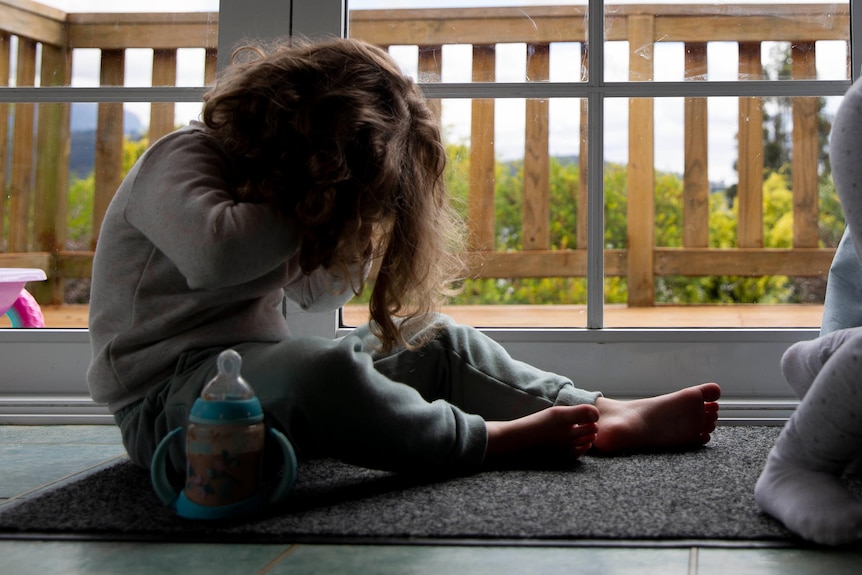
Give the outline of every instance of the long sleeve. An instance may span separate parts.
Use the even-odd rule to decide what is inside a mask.
[[[285,287],[285,292],[288,298],[295,302],[305,311],[314,312],[329,311],[337,309],[344,305],[354,296],[354,292],[365,280],[369,273],[371,265],[370,260],[362,264],[354,264],[349,270],[350,281],[346,282],[342,275],[334,270],[320,268],[308,274],[302,272],[298,263],[290,266],[293,271],[289,283]]]
[[[295,271],[289,264],[299,245],[295,224],[267,205],[235,201],[233,167],[219,142],[205,131],[199,123],[164,136],[142,156],[121,184],[110,204],[101,229],[93,265],[89,326],[93,355],[87,377],[91,396],[115,411],[141,398],[152,385],[173,373],[180,358],[187,350],[230,347],[245,341],[276,342],[291,336],[281,308],[287,285]]]
[[[215,289],[242,284],[271,272],[289,259],[297,249],[296,227],[270,206],[261,203],[237,202],[232,196],[228,160],[212,140],[203,134],[191,132],[186,138],[198,138],[198,145],[189,145],[184,139],[176,138],[163,141],[144,158],[135,182],[135,193],[130,196],[124,214],[130,225],[139,231],[177,267],[192,289]]]

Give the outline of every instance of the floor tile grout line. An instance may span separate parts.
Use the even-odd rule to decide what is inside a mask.
[[[100,469],[120,460],[129,457],[124,453],[106,459],[84,468],[66,475],[62,477],[8,498],[0,505],[0,509],[8,506],[10,507],[16,503],[27,499],[34,494],[49,489],[49,488],[62,485],[74,479],[83,474]]]
[[[290,544],[286,549],[256,572],[255,575],[265,575],[271,572],[272,568],[273,568],[280,563],[287,557],[294,553],[299,546],[296,544]]]

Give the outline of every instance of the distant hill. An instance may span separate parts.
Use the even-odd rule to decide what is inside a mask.
[[[97,123],[98,113],[98,103],[86,103],[77,102],[71,104],[70,121],[70,130],[73,132],[80,132],[95,131]],[[141,121],[136,114],[126,111],[124,114],[124,131],[126,135],[137,135],[139,138],[143,133],[143,127]]]
[[[98,112],[98,103],[72,103],[70,117],[71,140],[70,151],[70,174],[82,178],[86,177],[92,172],[94,164],[96,131]],[[142,123],[138,116],[125,110],[124,117],[124,134],[131,140],[137,140],[144,136]]]

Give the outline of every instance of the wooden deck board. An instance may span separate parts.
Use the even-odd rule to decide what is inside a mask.
[[[667,328],[713,327],[718,328],[819,328],[822,314],[822,305],[724,305],[702,306],[660,306],[645,308],[631,308],[624,306],[606,306],[604,312],[605,326],[617,328],[646,328],[650,327]],[[461,306],[446,308],[446,312],[460,322],[480,327],[586,327],[586,306],[519,306]],[[46,306],[42,308],[48,328],[86,328],[89,309],[87,305],[68,305],[64,306]],[[355,325],[364,321],[367,311],[363,306],[346,306],[344,312],[345,323]],[[5,316],[0,319],[0,327],[11,327],[9,319]]]
[[[753,328],[757,327],[778,328],[820,328],[823,305],[796,304],[792,305],[748,305],[660,306],[641,308],[633,308],[622,305],[607,305],[604,310],[604,326],[611,328],[693,328],[700,327],[731,328]],[[514,305],[510,306],[490,305],[486,306],[459,306],[447,308],[446,312],[460,322],[479,327],[585,327],[587,319],[586,307],[577,305],[543,306]],[[344,311],[345,323],[354,325],[363,322],[367,316],[366,309],[358,306],[345,306]]]

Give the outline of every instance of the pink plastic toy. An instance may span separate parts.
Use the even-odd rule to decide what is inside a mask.
[[[43,281],[47,279],[45,272],[41,269],[29,268],[0,268],[0,316],[6,314],[12,322],[12,327],[19,328],[39,328],[44,327],[44,319],[40,306],[29,292],[23,288],[28,281]]]

